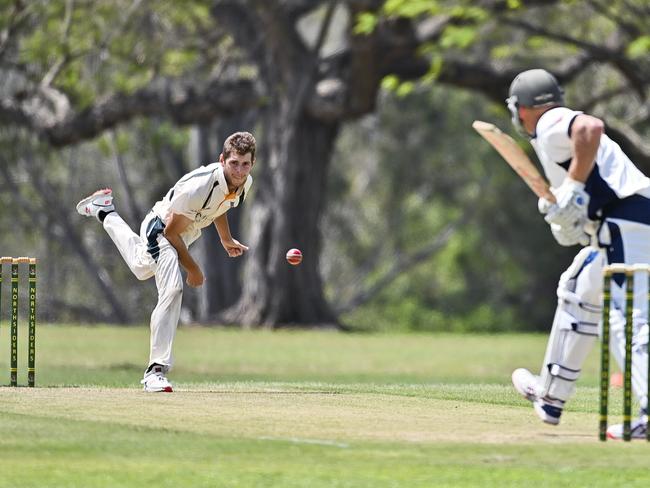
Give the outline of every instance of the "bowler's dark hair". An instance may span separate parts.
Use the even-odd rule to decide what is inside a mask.
[[[248,132],[236,132],[229,136],[224,143],[222,153],[225,161],[233,151],[240,155],[244,155],[251,152],[251,160],[255,161],[256,143],[254,136]]]

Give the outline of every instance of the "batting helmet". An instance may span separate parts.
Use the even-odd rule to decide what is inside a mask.
[[[543,69],[532,69],[523,72],[516,76],[510,85],[509,94],[510,98],[516,97],[516,101],[519,106],[530,107],[537,107],[549,104],[563,104],[563,91],[555,77],[550,73]]]
[[[515,77],[510,86],[509,91],[509,97],[506,101],[507,105],[512,117],[512,121],[515,126],[520,132],[524,133],[519,116],[518,111],[518,107],[539,107],[564,103],[563,90],[554,76],[544,69],[532,69],[520,73]]]

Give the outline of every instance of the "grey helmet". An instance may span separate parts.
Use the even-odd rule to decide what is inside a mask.
[[[563,97],[564,93],[556,78],[550,73],[543,69],[532,69],[520,73],[515,77],[510,86],[509,91],[509,97],[506,101],[509,110],[511,114],[513,125],[521,132],[525,133],[518,112],[518,107],[542,107],[548,105],[560,105],[564,103]]]

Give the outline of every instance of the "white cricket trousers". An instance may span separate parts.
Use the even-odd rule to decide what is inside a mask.
[[[162,229],[158,226],[158,232],[153,228],[157,217],[152,211],[144,219],[140,228],[140,236],[135,233],[117,212],[112,212],[104,218],[103,226],[115,244],[124,260],[137,279],[146,280],[154,276],[158,292],[158,302],[151,315],[150,326],[150,350],[149,365],[156,363],[164,366],[167,371],[173,366],[172,346],[181,311],[183,284],[177,252],[162,234]]]

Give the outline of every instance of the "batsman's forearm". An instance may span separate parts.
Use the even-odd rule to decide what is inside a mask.
[[[187,271],[194,270],[198,269],[198,266],[190,254],[188,249],[184,242],[180,236],[175,234],[169,234],[165,236],[171,245],[176,249],[181,266]]]
[[[590,174],[593,169],[597,153],[598,145],[596,145],[595,149],[589,146],[585,147],[576,148],[575,152],[568,170],[568,176],[574,180],[585,183]]]

